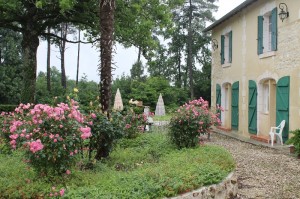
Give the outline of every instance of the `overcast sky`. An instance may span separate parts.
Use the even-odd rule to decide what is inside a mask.
[[[88,44],[81,44],[80,63],[79,76],[81,77],[84,73],[88,76],[88,80],[92,80],[98,83],[100,79],[98,71],[97,72],[99,57],[99,53],[97,49]],[[136,48],[132,48],[126,49],[120,45],[116,45],[115,50],[116,54],[114,56],[114,66],[116,69],[113,73],[115,78],[123,74],[130,74],[130,69],[132,65],[137,59],[137,54],[138,52]],[[77,44],[67,44],[67,49],[65,55],[66,75],[71,79],[76,79],[77,53]],[[220,0],[217,4],[219,7],[218,12],[214,13],[217,20],[224,15],[243,2],[245,0]],[[46,42],[41,41],[38,50],[37,59],[38,67],[38,71],[46,71],[46,64],[47,46]],[[55,49],[54,46],[51,46],[51,66],[56,66],[60,71],[60,62],[58,53],[58,49]]]

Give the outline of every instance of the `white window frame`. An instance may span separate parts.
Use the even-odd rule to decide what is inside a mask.
[[[270,82],[269,80],[267,81],[263,84],[263,113],[267,114],[269,113],[270,101]]]
[[[264,45],[263,53],[271,52],[272,46],[271,48],[272,42],[272,27],[271,12],[268,12],[263,15],[264,20],[263,23],[263,47]]]

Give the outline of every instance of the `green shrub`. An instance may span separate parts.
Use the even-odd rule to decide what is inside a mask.
[[[124,133],[123,130],[124,125],[122,120],[122,116],[120,113],[116,112],[117,113],[112,113],[110,121],[104,114],[99,111],[93,111],[90,116],[91,121],[88,125],[91,129],[92,133],[92,137],[90,138],[89,147],[89,158],[91,161],[91,155],[92,151],[96,150],[96,154],[95,159],[100,160],[101,158],[105,158],[108,157],[110,152],[111,152],[114,141],[122,137]]]
[[[13,112],[18,105],[0,105],[0,113],[3,112]]]
[[[286,143],[287,144],[293,144],[295,148],[295,153],[298,155],[300,155],[300,129],[295,129],[297,130],[291,131],[289,133],[294,135],[290,138],[289,139]]]
[[[199,136],[208,132],[210,127],[213,125],[219,125],[220,121],[218,117],[218,114],[214,114],[213,112],[208,109],[208,102],[201,98],[198,100],[190,101],[189,103],[182,106],[173,115],[170,122],[170,132],[169,134],[172,142],[179,148],[191,147],[195,147],[199,142]]]
[[[146,124],[147,120],[147,116],[144,114],[136,114],[133,112],[130,111],[125,115],[123,120],[125,125],[124,130],[125,134],[123,135],[127,138],[135,138],[142,132],[144,132],[144,128]]]

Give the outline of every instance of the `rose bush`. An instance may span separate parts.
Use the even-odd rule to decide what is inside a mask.
[[[133,112],[129,111],[124,117],[123,120],[125,125],[124,130],[125,135],[123,136],[126,138],[134,138],[138,136],[140,134],[138,133],[144,132],[144,129],[147,122],[147,116],[144,114],[136,114]]]
[[[71,174],[70,173],[69,169],[74,165],[76,156],[81,150],[82,141],[91,137],[91,128],[84,125],[85,121],[83,116],[78,109],[78,103],[70,98],[69,104],[61,103],[56,106],[52,106],[45,104],[20,104],[15,110],[15,112],[8,114],[2,114],[4,119],[2,127],[2,134],[5,141],[10,145],[12,149],[16,149],[20,148],[24,150],[27,157],[27,162],[40,173],[46,175],[59,175],[65,173]]]
[[[172,142],[179,148],[192,147],[196,146],[199,142],[199,137],[201,134],[205,134],[209,132],[209,128],[213,125],[220,125],[219,113],[215,113],[209,110],[208,102],[200,98],[201,99],[191,101],[185,104],[178,109],[174,114],[170,121],[170,130],[169,134]],[[221,107],[217,108],[220,109]]]

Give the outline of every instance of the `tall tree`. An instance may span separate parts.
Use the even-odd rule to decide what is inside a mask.
[[[72,21],[75,24],[82,24],[86,26],[93,26],[95,19],[97,15],[97,11],[95,10],[96,0],[85,0],[81,1],[69,0],[70,1],[62,0],[38,0],[34,1],[30,0],[13,0],[9,1],[5,0],[0,0],[0,27],[4,27],[21,33],[22,35],[23,75],[23,80],[24,80],[22,92],[22,102],[34,102],[34,98],[36,83],[36,76],[37,62],[36,57],[39,44],[39,36],[47,36],[48,35],[46,31],[47,27],[54,27],[59,24]]]
[[[197,69],[197,67],[203,67],[202,63],[196,61],[200,59],[199,57],[208,55],[201,53],[207,53],[204,49],[208,47],[209,41],[206,35],[201,32],[205,27],[207,21],[214,21],[214,17],[212,16],[212,12],[218,8],[215,4],[216,0],[189,0],[181,6],[176,7],[173,11],[173,21],[175,26],[174,31],[167,36],[172,39],[169,45],[169,55],[170,61],[176,69],[174,74],[176,78],[175,83],[178,87],[181,87],[183,83],[183,87],[189,86],[191,98],[194,98],[194,78],[195,74],[193,74]]]
[[[100,53],[100,57],[101,61],[99,71],[100,69],[100,97],[101,107],[102,111],[107,113],[109,117],[109,112],[111,96],[112,71],[112,49],[114,40],[113,36],[114,30],[114,24],[115,4],[115,0],[100,0]],[[100,154],[97,152],[96,158],[101,158],[97,156],[104,157],[109,154]]]
[[[50,36],[47,36],[47,89],[50,94],[51,90],[51,68],[50,64],[51,54],[51,43]],[[47,33],[50,34],[50,27],[47,27]]]
[[[80,59],[80,38],[81,34],[80,36],[81,32],[79,27],[78,29],[78,42],[79,40],[78,44],[78,48],[77,53],[78,51],[77,56],[77,64],[76,79],[76,86],[78,86],[79,74],[79,67],[80,61],[79,63]]]

